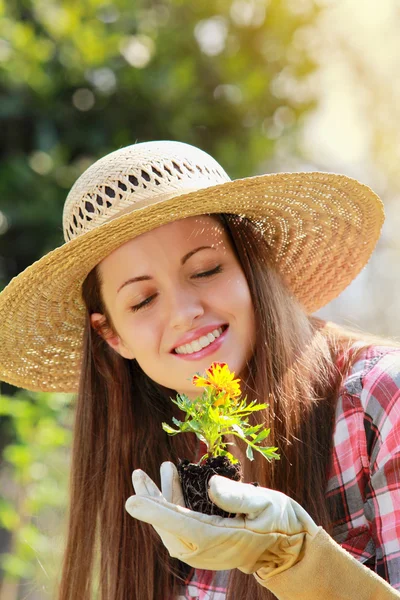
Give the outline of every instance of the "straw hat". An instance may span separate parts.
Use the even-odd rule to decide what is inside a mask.
[[[0,295],[0,379],[31,390],[58,391],[77,391],[85,310],[81,297],[82,282],[99,261],[129,239],[174,220],[206,213],[232,213],[248,217],[259,225],[271,251],[271,260],[284,277],[289,287],[308,313],[315,311],[337,296],[353,279],[368,261],[379,236],[384,217],[382,202],[368,187],[346,176],[319,172],[270,174],[232,181],[218,163],[206,153],[192,146],[180,142],[163,141],[141,143],[117,150],[94,163],[74,184],[65,203],[63,218],[65,244],[44,256],[11,281]]]

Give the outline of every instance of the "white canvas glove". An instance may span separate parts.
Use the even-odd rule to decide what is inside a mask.
[[[262,568],[264,574],[277,574],[289,568],[301,558],[305,537],[314,535],[320,530],[305,510],[296,502],[284,494],[273,490],[233,481],[216,475],[210,479],[209,498],[225,511],[239,514],[234,518],[225,518],[214,515],[207,515],[187,509],[184,505],[182,492],[176,467],[168,461],[161,466],[162,493],[144,471],[138,470],[133,471],[132,480],[136,494],[127,500],[126,509],[133,517],[153,525],[171,555],[195,568],[214,570],[228,570],[237,568],[246,573],[253,573]]]

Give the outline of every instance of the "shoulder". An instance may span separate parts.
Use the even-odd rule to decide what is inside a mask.
[[[361,349],[354,345],[351,351],[356,357],[349,372],[345,377],[341,387],[341,391],[350,395],[359,397],[364,408],[374,398],[380,404],[387,406],[400,396],[400,347],[380,346],[376,345]]]
[[[348,356],[351,365],[339,386],[336,410],[336,429],[340,439],[352,437],[357,432],[361,434],[366,430],[373,431],[377,434],[387,419],[400,421],[400,361],[400,347],[394,347],[374,345],[363,347],[359,343],[352,346]],[[338,363],[344,358],[340,357]]]
[[[377,452],[385,447],[392,450],[398,449],[400,434],[400,348],[376,345],[362,349],[354,348],[356,358],[348,374],[344,379],[339,394],[339,411],[347,422],[352,419],[356,418],[365,435],[370,459],[374,458]]]

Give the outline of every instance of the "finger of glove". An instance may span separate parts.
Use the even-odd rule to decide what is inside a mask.
[[[243,519],[226,519],[217,516],[203,515],[182,507],[170,504],[162,500],[134,495],[128,499],[125,506],[130,515],[152,525],[160,536],[170,555],[179,559],[194,567],[211,569],[212,565],[216,565],[216,558],[222,560],[218,570],[234,568],[241,564],[242,558],[238,558],[232,546],[232,536],[236,536],[250,534],[243,527]],[[226,560],[225,554],[230,552],[233,556]],[[237,528],[228,526],[235,524]],[[246,543],[244,550],[250,544]]]
[[[210,480],[209,497],[213,502],[226,511],[245,515],[246,528],[252,531],[260,533],[284,532],[288,534],[294,534],[306,530],[313,534],[317,527],[306,511],[292,499],[286,495],[278,491],[233,481],[224,477],[215,475]]]
[[[145,472],[140,469],[136,469],[132,474],[132,481],[135,493],[139,496],[148,496],[158,498],[162,498],[162,494],[157,486],[153,481]]]
[[[284,495],[265,488],[258,488],[252,485],[234,481],[222,476],[216,475],[210,478],[208,494],[211,500],[219,507],[228,512],[233,513],[246,514],[248,519],[254,519],[268,507],[274,504],[274,495]],[[283,507],[280,503],[279,510]]]
[[[128,498],[125,504],[126,511],[133,517],[152,525],[164,544],[171,556],[179,558],[180,556],[197,550],[197,546],[187,539],[180,535],[179,530],[175,528],[172,533],[157,525],[156,523],[161,523],[165,525],[169,518],[165,513],[162,506],[157,508],[158,514],[156,518],[149,512],[140,500],[147,500],[151,502],[151,499],[144,496],[139,496],[135,495]],[[183,525],[181,530],[186,531]]]
[[[174,504],[168,503],[163,499],[136,495],[130,497],[127,501],[125,506],[127,511],[134,517],[150,524],[157,529],[162,529],[169,533],[186,539],[195,540],[204,537],[205,533],[212,537],[216,533],[221,532],[221,527],[224,528],[231,526],[238,528],[243,527],[243,521],[239,519],[240,523],[237,523],[238,519],[227,519],[214,515],[205,515]]]
[[[161,481],[161,490],[164,497],[168,502],[182,506],[185,506],[185,503],[179,476],[176,466],[171,462],[163,462],[160,469]]]

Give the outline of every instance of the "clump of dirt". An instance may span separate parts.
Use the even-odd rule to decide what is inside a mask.
[[[234,464],[225,456],[206,458],[201,464],[190,463],[189,460],[180,460],[177,467],[179,474],[186,506],[192,510],[211,515],[218,515],[224,517],[235,517],[236,514],[226,512],[214,504],[210,499],[208,495],[208,482],[213,475],[219,475],[230,478],[235,481],[241,481],[243,477],[240,462]]]

